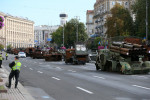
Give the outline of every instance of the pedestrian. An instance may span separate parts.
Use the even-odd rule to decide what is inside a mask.
[[[19,75],[21,66],[21,62],[19,62],[19,58],[17,55],[15,58],[15,62],[14,60],[13,62],[9,64],[9,67],[11,67],[11,71],[9,75],[9,83],[10,84],[6,85],[6,87],[11,88],[11,81],[14,76],[15,78],[15,88],[17,88]]]
[[[8,57],[7,51],[6,54],[6,61]]]
[[[3,68],[1,67],[3,58],[2,56],[2,53],[0,53],[0,68]]]

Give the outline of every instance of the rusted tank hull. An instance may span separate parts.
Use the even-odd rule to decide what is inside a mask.
[[[45,55],[45,61],[61,61],[62,59],[62,55],[61,54],[57,54],[53,55],[51,54],[47,54],[49,55]]]

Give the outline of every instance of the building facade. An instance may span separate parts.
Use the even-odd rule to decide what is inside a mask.
[[[35,45],[38,46],[43,47],[49,45],[52,38],[52,33],[56,31],[59,27],[59,25],[54,26],[42,25],[40,26],[35,26],[34,34],[35,38],[34,36],[35,41],[34,39],[35,43]]]
[[[93,18],[94,14],[94,10],[87,10],[86,17],[86,29],[88,37],[89,37],[94,34],[94,29],[93,31],[94,27],[94,23]]]
[[[0,30],[0,37],[4,39],[5,39],[5,42],[4,45],[6,49],[8,45],[10,45],[14,48],[19,48],[34,47],[34,22],[24,18],[21,18],[9,15],[10,14],[5,14],[1,12],[0,11],[0,16],[3,16],[4,18],[4,24],[5,24],[2,30]]]
[[[131,1],[133,0],[96,0],[96,3],[94,5],[94,18],[93,16],[94,20],[94,25],[95,29],[94,27],[94,32],[97,36],[101,36],[105,37],[106,36],[105,32],[106,34],[107,28],[103,25],[105,25],[107,17],[109,17],[111,15],[110,10],[114,7],[116,3],[118,3],[126,8],[130,10],[131,8]]]

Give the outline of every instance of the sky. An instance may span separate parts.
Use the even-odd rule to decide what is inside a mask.
[[[36,26],[39,25],[60,25],[60,20],[59,15],[60,13],[64,13],[68,14],[68,21],[73,18],[75,18],[75,16],[79,16],[81,22],[86,22],[86,11],[89,10],[93,10],[94,8],[94,2],[95,4],[96,0],[0,0],[0,12],[2,12],[10,14],[10,15],[15,16],[26,18],[26,17],[30,20],[34,21]]]

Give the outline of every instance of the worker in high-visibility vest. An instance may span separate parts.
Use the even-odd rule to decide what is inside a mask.
[[[2,53],[0,53],[0,68],[3,68],[1,67],[3,58],[2,56]]]
[[[8,57],[8,56],[7,52],[6,55],[6,61]]]
[[[6,87],[11,88],[11,81],[14,76],[15,76],[15,88],[17,88],[19,75],[21,66],[21,62],[19,61],[19,57],[17,55],[15,58],[15,61],[10,64],[13,64],[12,68],[11,66],[11,71],[9,77],[9,84],[5,86],[8,86]]]

